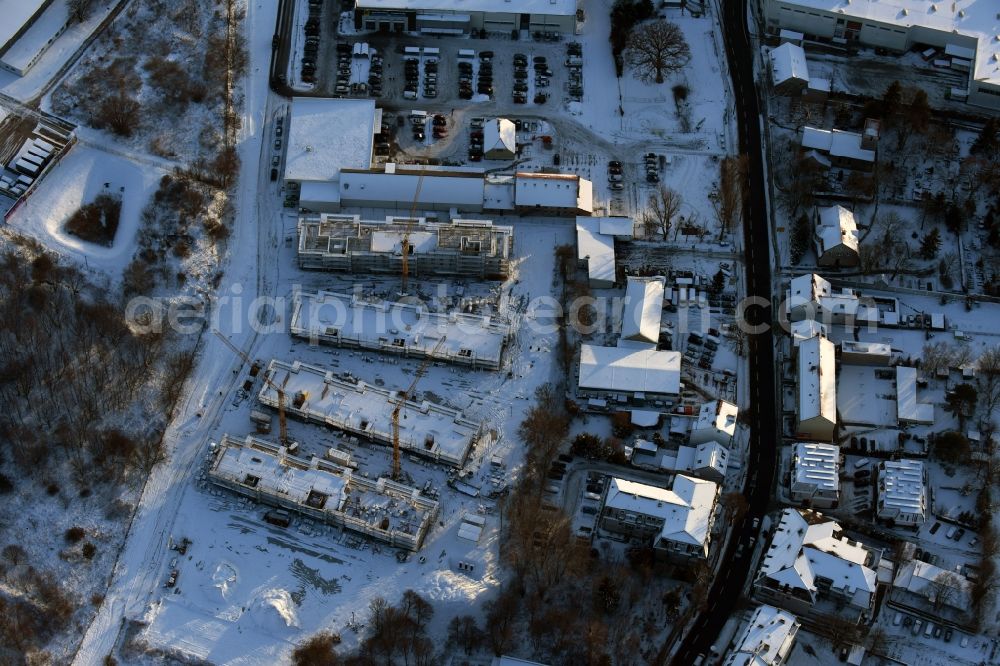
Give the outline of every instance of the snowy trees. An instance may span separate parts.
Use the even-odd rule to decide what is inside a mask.
[[[642,215],[642,222],[647,238],[659,237],[663,241],[668,240],[668,235],[679,212],[682,204],[682,199],[678,192],[664,185],[660,185],[657,191],[649,196],[648,204]]]
[[[675,24],[664,20],[660,20],[638,26],[629,34],[625,49],[627,62],[634,68],[635,75],[644,82],[662,84],[666,76],[683,68],[690,60],[691,56],[689,47],[680,28]]]
[[[937,228],[933,228],[921,239],[920,254],[921,258],[928,260],[936,259],[941,243],[940,234]]]
[[[92,10],[94,0],[68,0],[67,5],[71,19],[77,22],[82,22],[89,18]]]
[[[718,187],[710,196],[714,211],[723,233],[732,232],[737,223],[742,221],[744,203],[748,195],[747,182],[748,160],[746,154],[735,157],[729,155],[720,161],[720,175]]]

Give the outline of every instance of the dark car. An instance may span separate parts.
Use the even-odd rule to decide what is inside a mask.
[[[273,182],[277,180],[278,175],[278,171],[275,167],[270,170],[270,180]]]

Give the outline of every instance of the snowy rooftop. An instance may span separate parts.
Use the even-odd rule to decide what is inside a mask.
[[[593,189],[590,181],[573,174],[553,174],[518,172],[515,177],[515,204],[519,207],[559,208],[567,210],[578,210],[590,213],[593,209]]]
[[[784,510],[761,563],[758,578],[767,578],[777,584],[803,590],[814,596],[817,591],[816,577],[821,577],[831,582],[829,587],[849,594],[862,593],[862,601],[876,591],[876,572],[865,565],[870,553],[861,545],[842,536],[839,524],[815,512],[803,511],[788,508]]]
[[[835,493],[839,491],[839,468],[840,450],[838,446],[829,444],[800,442],[795,444],[793,450],[793,473],[792,486],[801,485]]]
[[[681,353],[674,351],[658,351],[650,349],[634,349],[583,344],[581,348],[579,380],[579,388],[615,392],[677,395],[680,391],[680,377]]]
[[[5,63],[20,70],[26,70],[33,59],[41,52],[49,46],[53,38],[69,21],[69,10],[66,0],[55,0],[26,32],[4,52],[2,58]],[[6,9],[6,5],[15,4],[33,5],[32,1],[25,1],[17,3],[4,2],[0,1],[0,9]],[[0,36],[0,43],[4,38]],[[0,33],[5,29],[0,28]]]
[[[825,338],[818,336],[800,343],[798,360],[799,420],[804,421],[817,417],[821,417],[835,424],[837,417],[835,345]]]
[[[925,482],[925,468],[921,461],[905,459],[894,461],[888,460],[880,463],[878,481],[878,502],[879,514],[907,514],[923,518],[927,510],[927,488]]]
[[[710,469],[722,477],[727,473],[729,450],[718,442],[712,441],[692,446],[679,446],[677,452],[675,460],[676,469],[691,472],[703,472]]]
[[[972,586],[966,577],[919,560],[910,560],[901,565],[893,582],[895,588],[902,589],[924,598],[932,606],[945,605],[964,612],[970,608],[971,592]]]
[[[614,283],[616,272],[614,238],[599,231],[600,225],[599,218],[583,217],[576,217],[578,260],[587,260],[588,274],[591,281]]]
[[[489,153],[497,150],[514,152],[516,149],[516,131],[514,123],[508,119],[504,118],[495,118],[486,123],[483,128],[484,136],[484,152]]]
[[[831,283],[817,274],[805,274],[794,278],[790,281],[789,298],[789,307],[792,308],[797,306],[818,303],[820,297],[829,296],[832,292]]]
[[[0,15],[6,17],[0,23],[0,53],[10,46],[10,42],[26,23],[38,12],[42,11],[52,0],[0,0]]]
[[[841,352],[847,354],[853,354],[879,358],[884,359],[886,366],[891,359],[892,353],[891,347],[888,343],[859,341],[853,340],[843,340],[841,343]]]
[[[633,238],[635,225],[632,217],[618,216],[606,216],[596,218],[599,222],[599,232],[604,235],[618,237]]]
[[[877,367],[870,365],[849,365],[845,363],[841,365],[838,379],[837,406],[840,419],[846,425],[861,425],[873,427],[894,427],[898,424],[896,393],[890,380],[883,379],[876,375]]]
[[[793,79],[808,81],[809,77],[806,55],[801,46],[787,42],[771,51],[770,55],[774,81],[776,85],[788,80]]]
[[[918,374],[916,368],[904,366],[897,366],[896,371],[897,406],[897,417],[902,422],[929,424],[934,424],[934,404],[917,402],[917,380]]]
[[[352,341],[362,347],[400,353],[428,355],[438,359],[466,363],[477,361],[489,366],[499,366],[502,351],[510,331],[509,326],[491,321],[490,317],[460,313],[434,313],[419,305],[391,301],[367,300],[348,294],[320,292],[314,294],[295,294],[290,327],[293,334],[303,337],[320,337],[333,336],[342,341]]]
[[[692,438],[698,433],[703,433],[726,444],[730,442],[735,435],[739,410],[737,406],[724,400],[716,400],[701,404],[699,414],[692,428]]]
[[[823,324],[819,323],[812,319],[804,319],[790,324],[790,334],[793,340],[794,346],[798,347],[801,342],[820,335],[826,337],[828,333],[827,327]]]
[[[492,0],[357,0],[356,6],[360,9],[389,10],[454,11],[503,13],[570,16],[576,14],[576,0],[505,0],[502,4]]]
[[[325,181],[336,180],[341,169],[370,169],[374,138],[381,126],[381,110],[376,109],[374,100],[313,98],[294,98],[291,107],[284,179],[298,181]]]
[[[285,392],[287,412],[384,443],[392,443],[391,415],[398,401],[398,391],[381,388],[350,378],[343,378],[321,368],[297,362],[291,364],[273,359],[268,367],[267,377]],[[406,400],[399,422],[400,445],[402,449],[452,465],[462,465],[481,433],[479,424],[469,420],[458,410],[425,401],[421,403]],[[276,408],[278,403],[276,390],[266,383],[258,396],[263,404]]]
[[[802,148],[816,150],[837,157],[843,157],[861,161],[874,162],[875,158],[875,151],[861,148],[862,135],[836,129],[832,130],[819,129],[810,127],[804,127],[802,133]]]
[[[485,197],[485,184],[481,174],[467,173],[440,174],[430,171],[423,174],[412,172],[400,173],[382,172],[343,171],[340,178],[340,196],[345,205],[351,205],[355,202],[383,202],[390,204],[405,202],[407,209],[415,202],[417,207],[424,206],[446,205],[459,207],[466,210],[482,210]]]
[[[743,632],[736,639],[735,646],[726,661],[726,666],[766,666],[785,663],[789,656],[800,625],[795,616],[788,612],[768,605],[762,605],[755,610]]]
[[[628,277],[622,322],[621,339],[656,344],[659,338],[662,311],[665,279],[661,277],[648,278],[644,277]]]
[[[824,253],[839,245],[843,245],[856,252],[858,251],[859,239],[858,230],[853,212],[839,205],[820,208],[818,212],[819,224],[818,234],[821,242],[821,251]]]
[[[703,547],[708,539],[718,486],[715,483],[678,474],[674,478],[672,489],[668,489],[618,478],[612,478],[605,502],[606,507],[662,518],[665,522],[658,537],[668,540]]]
[[[1000,32],[1000,12],[995,0],[956,0],[952,2],[933,2],[926,0],[782,0],[785,4],[821,10],[908,28],[923,27],[946,33],[962,35],[976,41],[976,60],[973,79],[1000,84],[1000,40],[996,40]]]

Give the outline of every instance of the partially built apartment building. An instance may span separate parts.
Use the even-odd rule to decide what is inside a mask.
[[[413,358],[429,358],[472,368],[496,370],[500,368],[503,352],[512,334],[511,325],[492,316],[455,312],[432,312],[425,305],[363,297],[359,295],[320,291],[316,293],[298,293],[294,295],[290,328],[291,334],[315,344],[321,343],[339,347],[366,349]]]
[[[319,457],[305,458],[291,455],[285,447],[251,436],[242,441],[225,434],[215,451],[208,475],[212,483],[257,500],[263,504],[289,510],[330,525],[352,531],[399,548],[415,551],[419,549],[440,509],[438,503],[421,495],[417,489],[383,478],[369,479],[354,475],[351,469]]]
[[[298,261],[300,268],[355,273],[382,273],[398,275],[402,273],[402,249],[404,238],[408,246],[408,271],[410,275],[423,277],[443,275],[499,280],[508,278],[513,248],[513,227],[482,220],[453,219],[449,222],[432,222],[424,218],[388,217],[384,220],[362,220],[360,215],[321,214],[300,217],[298,224]]]
[[[392,414],[400,400],[400,392],[371,385],[350,375],[342,376],[315,366],[297,362],[289,363],[275,359],[269,363],[264,384],[258,396],[260,403],[277,410],[279,404],[277,386],[284,394],[286,413],[301,419],[330,426],[384,445],[393,445]],[[461,467],[472,449],[488,435],[484,426],[467,418],[460,410],[427,401],[417,402],[410,399],[403,401],[399,421],[399,441],[401,450],[450,466]]]

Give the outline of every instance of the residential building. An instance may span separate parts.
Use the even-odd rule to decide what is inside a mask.
[[[834,129],[830,130],[807,127],[802,129],[801,149],[804,155],[812,159],[818,166],[845,168],[862,171],[872,171],[876,158],[876,142],[862,134]]]
[[[423,496],[418,489],[395,482],[387,478],[371,479],[355,475],[351,469],[318,457],[304,458],[293,455],[284,447],[250,436],[242,441],[225,434],[218,446],[213,447],[213,458],[207,476],[212,483],[252,498],[267,505],[288,509],[318,521],[358,533],[399,548],[415,551],[420,548],[438,513],[438,503]]]
[[[341,347],[366,349],[413,358],[429,358],[474,368],[497,370],[500,366],[503,352],[511,336],[511,325],[487,316],[456,312],[431,312],[424,305],[320,291],[316,293],[294,293],[290,329],[291,335],[311,341]]]
[[[834,508],[838,505],[840,486],[839,478],[840,466],[840,447],[831,444],[807,442],[799,442],[792,447],[792,462],[790,491],[792,501],[813,508]]]
[[[652,545],[657,552],[669,558],[683,560],[707,558],[720,486],[712,482],[676,474],[669,489],[613,477],[603,492],[598,526],[605,532]]]
[[[459,3],[447,0],[354,0],[354,29],[372,32],[407,32],[428,35],[455,36],[489,33],[501,33],[508,38],[514,31],[523,30],[531,32],[572,34],[576,30],[577,18],[577,0],[510,0],[500,3],[483,0],[463,0]]]
[[[591,215],[593,211],[593,186],[591,182],[574,174],[558,174],[523,172],[516,172],[515,177],[514,205],[517,212],[523,215],[530,214],[545,216],[562,216]]]
[[[799,345],[804,341],[817,336],[829,337],[828,327],[812,319],[802,319],[789,323],[789,331],[792,338],[793,353],[795,353]]]
[[[817,336],[799,343],[797,360],[798,378],[796,411],[797,415],[796,431],[800,437],[828,442],[832,441],[837,423],[836,372],[835,345],[824,337]]]
[[[972,630],[974,624],[971,596],[972,584],[966,576],[956,571],[946,570],[920,560],[912,559],[901,564],[893,581],[888,600],[889,606],[903,610],[938,624],[945,623]]]
[[[888,522],[898,526],[919,528],[926,520],[929,507],[927,473],[923,462],[909,459],[881,461],[878,466],[876,507],[876,517],[880,520]]]
[[[638,277],[630,276],[627,280],[626,292],[622,320],[622,327],[618,347],[647,347],[655,349],[659,340],[661,316],[662,316],[665,279],[661,277]]]
[[[843,340],[841,344],[841,361],[843,365],[889,366],[892,359],[892,352],[890,344],[875,342],[866,342],[851,340]]]
[[[677,451],[675,469],[688,473],[693,476],[722,484],[726,476],[728,465],[729,449],[718,442],[713,441],[691,446],[680,446]]]
[[[810,319],[826,325],[841,325],[852,328],[856,325],[877,325],[880,321],[880,314],[872,299],[861,299],[852,289],[844,288],[836,292],[829,281],[817,274],[805,274],[791,279],[786,295],[785,307],[789,321],[794,322]]]
[[[601,218],[580,216],[576,218],[577,246],[578,264],[587,270],[590,288],[609,288],[615,285],[616,279],[615,237],[601,232]]]
[[[392,414],[401,403],[402,416],[399,420],[398,438],[401,450],[445,465],[461,467],[473,448],[489,437],[485,424],[468,418],[459,410],[426,400],[418,402],[415,395],[400,403],[400,392],[369,384],[350,375],[342,376],[326,369],[298,362],[290,363],[272,359],[265,373],[267,380],[258,395],[259,401],[267,407],[278,409],[279,403],[278,386],[283,393],[285,412],[291,416],[318,423],[391,447],[394,439]]]
[[[770,59],[773,89],[775,93],[788,96],[801,96],[808,86],[810,79],[805,52],[800,45],[786,42],[770,51]]]
[[[827,267],[856,267],[860,263],[858,230],[853,212],[839,205],[825,207],[817,207],[815,217],[814,237],[819,265]]]
[[[921,0],[766,0],[762,3],[766,31],[775,35],[782,29],[798,30],[809,39],[851,49],[860,45],[885,49],[899,53],[931,47],[936,50],[935,57],[943,64],[968,78],[950,92],[953,99],[964,99],[971,104],[995,110],[1000,109],[1000,42],[995,38],[1000,32],[1000,16],[995,3],[978,0],[956,0],[952,2],[928,2]]]
[[[513,160],[516,154],[516,129],[513,122],[505,118],[494,118],[486,122],[483,127],[484,151],[484,158],[492,160]]]
[[[689,440],[691,444],[698,444],[716,441],[726,447],[730,447],[736,432],[739,410],[737,406],[724,400],[714,400],[702,404],[697,418],[694,422]]]
[[[414,276],[453,275],[502,280],[508,276],[513,245],[513,227],[494,224],[490,221],[454,219],[450,222],[429,222],[424,218],[387,217],[384,221],[362,220],[359,215],[320,214],[300,217],[298,224],[298,263],[301,268],[353,273],[384,273],[399,275],[402,271],[402,243],[407,234],[409,251],[408,272]]]
[[[877,572],[882,553],[845,536],[839,524],[814,511],[788,508],[782,511],[758,570],[753,586],[755,599],[763,603],[772,604],[796,614],[804,622],[822,622],[824,618],[835,616],[854,622],[871,613],[878,586]]]
[[[674,351],[658,351],[654,349],[611,347],[583,344],[580,349],[580,359],[578,377],[578,396],[592,400],[591,405],[595,407],[606,407],[610,402],[622,406],[640,407],[650,405],[662,406],[674,403],[681,392],[681,353]]]
[[[24,76],[66,29],[71,21],[67,0],[0,0],[0,14],[5,18],[0,24],[0,67],[19,76]]]
[[[751,615],[747,624],[735,639],[724,661],[724,666],[782,666],[787,663],[792,650],[797,633],[801,625],[793,614],[765,604],[757,607]]]

